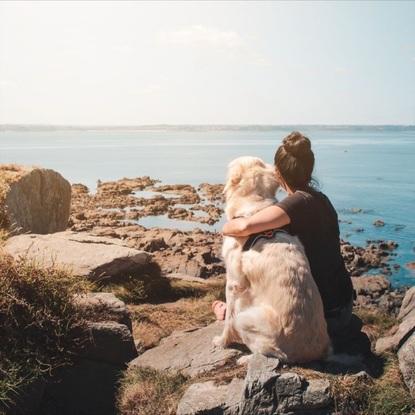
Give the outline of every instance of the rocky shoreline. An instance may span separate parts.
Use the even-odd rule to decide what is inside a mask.
[[[261,409],[263,414],[356,414],[361,412],[334,411],[337,406],[335,386],[341,379],[332,375],[354,376],[347,380],[368,386],[376,383],[373,365],[379,358],[360,361],[356,366],[322,363],[306,368],[282,368],[277,361],[257,356],[247,365],[238,366],[235,359],[245,352],[235,348],[223,351],[212,349],[211,338],[220,328],[220,323],[214,323],[210,308],[211,300],[222,297],[226,270],[220,253],[222,234],[210,230],[210,226],[219,223],[223,215],[223,185],[203,183],[197,187],[189,185],[163,185],[157,180],[147,176],[99,183],[95,194],[82,184],[73,184],[70,214],[66,196],[64,206],[54,200],[46,212],[61,211],[60,222],[65,220],[68,226],[54,229],[53,234],[46,231],[21,234],[17,225],[21,217],[8,210],[6,216],[17,223],[4,244],[4,250],[18,261],[21,256],[43,262],[45,266],[63,265],[94,284],[101,292],[89,293],[87,299],[75,299],[83,307],[97,307],[109,314],[88,323],[95,344],[75,367],[59,372],[61,387],[54,384],[44,393],[59,396],[61,412],[65,401],[74,412],[80,400],[87,400],[88,414],[112,414],[115,410],[114,394],[119,374],[128,367],[118,398],[119,413],[131,415],[144,413],[134,409],[134,405],[152,405],[140,401],[137,390],[141,390],[144,375],[156,378],[166,371],[180,374],[180,386],[168,393],[175,403],[165,414],[250,414]],[[365,321],[358,319],[358,331],[367,336],[379,353],[395,353],[394,362],[398,359],[407,386],[414,395],[411,351],[415,346],[415,297],[412,289],[392,287],[389,278],[396,266],[393,262],[397,245],[394,241],[370,240],[365,247],[356,247],[345,241],[341,241],[341,250],[357,295],[354,311]],[[140,219],[159,215],[196,223],[193,230],[141,226]],[[25,195],[30,181],[20,188],[18,179],[13,184],[13,201],[26,203]],[[40,168],[34,176],[43,178],[41,184],[57,178],[60,184],[64,179]],[[33,223],[43,214],[34,201]],[[106,405],[98,404],[103,390],[108,391]],[[98,367],[99,380],[91,375],[91,367]],[[3,205],[7,204],[10,189],[5,187]],[[199,400],[200,393],[207,394],[213,399]],[[148,413],[159,413],[156,408]]]

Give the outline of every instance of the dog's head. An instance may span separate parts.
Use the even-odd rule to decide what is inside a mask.
[[[265,163],[260,159],[256,157],[244,156],[246,157],[240,157],[232,161],[228,166],[228,171],[226,184],[224,189],[224,193],[227,200],[233,195],[237,195],[242,197],[247,195],[256,194],[265,198],[273,198],[278,187],[278,184],[273,166]]]

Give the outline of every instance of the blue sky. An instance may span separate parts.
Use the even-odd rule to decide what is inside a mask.
[[[81,124],[211,124],[415,124],[415,2],[254,2],[33,2],[1,2],[0,10],[0,123]]]

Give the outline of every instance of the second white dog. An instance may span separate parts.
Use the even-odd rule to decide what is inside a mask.
[[[225,237],[222,251],[227,267],[226,296],[227,307],[224,332],[213,340],[216,345],[226,347],[232,343],[243,343],[253,352],[276,357],[285,362],[305,362],[327,357],[330,346],[330,342],[325,321],[322,301],[317,287],[313,279],[303,247],[298,238],[285,232],[276,232],[272,239],[259,238],[249,250],[242,250],[247,238]],[[226,199],[226,214],[228,219],[250,216],[262,209],[275,203],[275,193],[278,187],[273,167],[254,157],[240,157],[229,164],[228,177],[224,192]]]

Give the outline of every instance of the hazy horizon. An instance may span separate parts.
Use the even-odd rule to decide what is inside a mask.
[[[24,124],[93,126],[162,125],[415,125],[415,2],[225,2],[92,2],[2,1],[0,5],[0,124]]]

